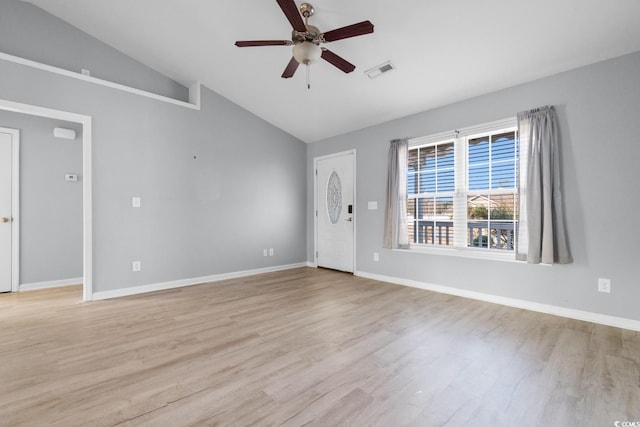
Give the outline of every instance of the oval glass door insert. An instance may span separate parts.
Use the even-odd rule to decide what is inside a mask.
[[[328,181],[326,195],[327,193],[327,211],[331,224],[336,224],[340,216],[342,205],[342,191],[340,179],[336,171],[332,171],[329,177]]]

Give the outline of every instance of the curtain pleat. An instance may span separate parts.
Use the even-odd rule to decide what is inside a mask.
[[[407,221],[407,169],[408,139],[397,139],[391,141],[388,158],[388,172],[384,228],[383,247],[390,249],[409,248],[409,241]]]

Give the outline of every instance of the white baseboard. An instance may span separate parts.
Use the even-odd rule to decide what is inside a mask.
[[[19,292],[26,291],[45,289],[64,286],[75,285],[81,285],[83,282],[83,277],[78,278],[64,279],[60,280],[40,282],[29,283],[21,284],[19,286]]]
[[[241,271],[208,276],[164,282],[133,287],[93,293],[91,300],[96,301],[157,291],[183,287],[249,276],[265,273],[280,271],[297,268],[307,267],[307,262],[299,263]]]
[[[353,273],[360,277],[411,287],[447,294],[493,303],[543,313],[620,328],[636,331],[640,331],[640,321],[568,308],[506,297],[488,294],[456,288],[382,275],[360,271]]]

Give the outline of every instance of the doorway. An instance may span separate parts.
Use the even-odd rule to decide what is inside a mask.
[[[355,150],[314,158],[315,180],[315,244],[316,266],[354,273],[355,269],[355,233],[356,229],[355,200]]]
[[[18,290],[19,278],[18,261],[17,257],[19,240],[18,210],[19,206],[19,186],[18,182],[19,176],[19,130],[0,127],[0,292],[9,292]]]
[[[0,110],[77,123],[82,125],[82,221],[82,240],[83,266],[82,270],[83,290],[83,300],[88,301],[93,299],[92,248],[92,175],[92,120],[89,116],[5,100],[0,98]]]

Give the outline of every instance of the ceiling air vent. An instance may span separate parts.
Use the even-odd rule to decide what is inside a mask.
[[[395,69],[396,67],[390,62],[392,61],[388,61],[365,71],[363,72],[371,79],[378,77],[383,74]]]

